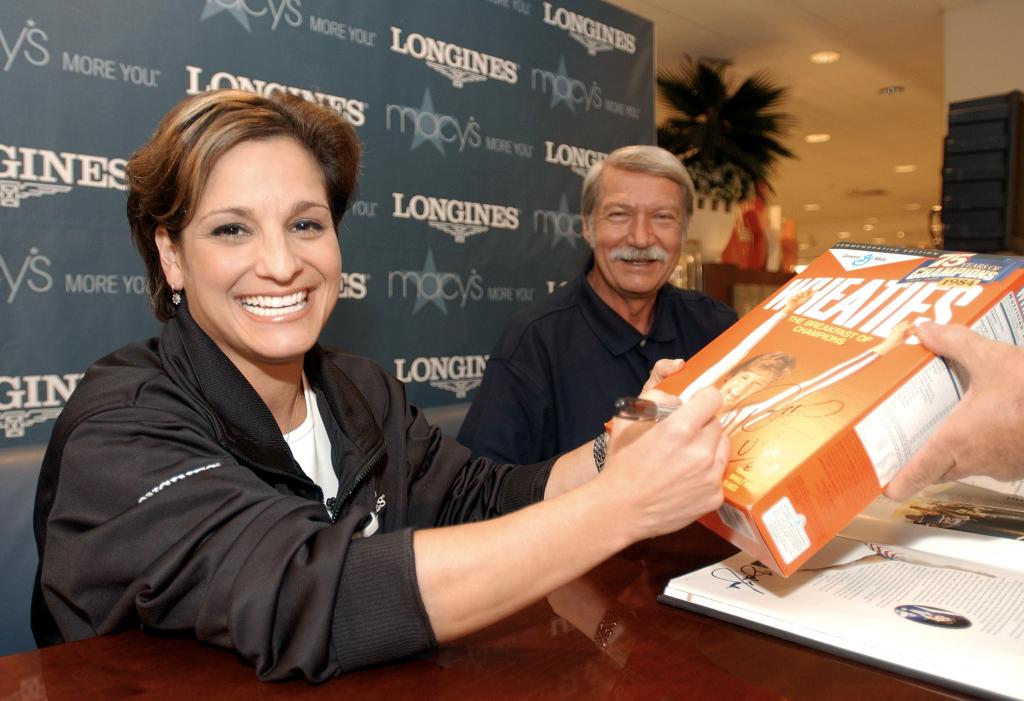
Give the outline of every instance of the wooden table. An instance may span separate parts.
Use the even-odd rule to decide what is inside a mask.
[[[263,683],[234,654],[186,639],[166,638],[134,631],[0,658],[0,701],[116,699],[140,697],[158,699],[348,699],[356,701],[456,699],[733,699],[844,700],[965,698],[947,690],[658,603],[655,599],[669,578],[728,556],[734,549],[698,524],[681,532],[635,545],[548,598],[488,629],[416,658],[348,674],[318,686],[299,680],[283,683]]]

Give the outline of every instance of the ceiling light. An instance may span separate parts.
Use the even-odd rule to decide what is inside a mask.
[[[896,234],[897,238],[902,239],[905,237],[905,232],[900,230],[896,232]]]
[[[903,93],[905,88],[901,85],[888,85],[890,86],[885,86],[879,89],[879,94],[885,96],[894,96],[899,95]]]
[[[873,231],[875,229],[875,225],[873,224],[867,223],[862,226],[862,227],[864,231],[869,232]]]
[[[822,205],[815,203],[809,203],[803,205],[803,209],[808,212],[820,211]]]
[[[801,264],[799,265],[795,265],[793,269],[794,274],[799,274],[806,270],[807,266],[806,264]]]
[[[819,64],[829,64],[837,62],[841,55],[836,51],[827,50],[825,51],[819,51],[811,54],[809,58],[812,63]]]
[[[917,211],[921,209],[921,205],[918,203],[908,203],[903,206],[906,211]]]
[[[912,164],[903,164],[899,165],[895,165],[893,169],[895,173],[910,173],[916,171],[917,166]]]
[[[827,133],[814,133],[805,135],[804,140],[808,143],[814,144],[827,142],[831,139],[831,135]]]
[[[806,242],[799,242],[798,245],[798,250],[802,251],[810,249],[810,244]]]
[[[871,239],[872,243],[879,244],[885,244],[887,240],[883,237],[874,237]]]
[[[849,231],[841,231],[836,235],[840,239],[847,239],[851,237],[851,235]]]

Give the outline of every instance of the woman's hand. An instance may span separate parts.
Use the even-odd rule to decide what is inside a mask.
[[[423,602],[438,642],[452,640],[508,615],[593,568],[596,564],[638,540],[678,530],[722,504],[722,476],[728,457],[728,441],[716,416],[722,398],[718,390],[710,388],[700,391],[688,403],[660,422],[615,419],[604,471],[596,473],[588,445],[561,457],[553,469],[544,501],[495,519],[445,528],[417,530],[414,535],[416,574]],[[652,391],[644,396],[655,401],[666,394]]]
[[[638,540],[678,530],[705,514],[718,508],[723,500],[722,480],[729,453],[729,442],[717,417],[723,399],[717,389],[707,388],[700,391],[682,407],[660,422],[640,422],[618,419],[613,420],[607,461],[603,472],[596,481],[615,491],[620,509],[615,518],[626,519],[633,529],[631,540]],[[667,394],[649,391],[644,398],[662,402]]]

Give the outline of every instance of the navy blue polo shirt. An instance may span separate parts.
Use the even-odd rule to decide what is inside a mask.
[[[666,285],[658,293],[651,332],[642,335],[604,302],[589,285],[584,274],[512,318],[487,361],[482,383],[460,430],[459,440],[475,454],[510,463],[529,464],[569,451],[598,435],[612,412],[615,398],[638,394],[656,361],[663,358],[689,358],[737,320],[734,310],[707,295]]]

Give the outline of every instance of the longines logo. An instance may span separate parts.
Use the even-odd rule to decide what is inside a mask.
[[[367,297],[367,286],[369,275],[363,272],[342,272],[340,279],[338,299],[362,300]]]
[[[393,192],[393,217],[399,219],[412,219],[425,222],[430,226],[453,237],[456,243],[464,243],[467,237],[486,232],[491,228],[515,230],[519,227],[519,210],[515,207],[427,196],[418,194],[410,196],[407,203],[405,193]]]
[[[8,72],[20,60],[37,67],[42,67],[48,65],[50,60],[50,53],[46,44],[49,39],[46,33],[36,25],[34,20],[28,19],[16,35],[8,29],[9,34],[5,34],[3,27],[0,27],[0,46],[3,52],[3,71]]]
[[[251,33],[250,18],[257,20],[271,20],[271,31],[277,30],[282,21],[293,28],[301,25],[303,17],[299,9],[301,5],[301,0],[206,0],[200,18],[201,23],[221,13],[226,13],[237,21],[247,32]]]
[[[429,88],[426,88],[419,108],[406,105],[387,104],[385,124],[387,130],[397,129],[402,135],[408,131],[412,133],[411,151],[426,143],[432,144],[442,156],[446,156],[446,145],[457,146],[459,152],[463,153],[466,147],[479,148],[483,141],[480,131],[480,125],[472,115],[464,124],[454,116],[436,112]]]
[[[583,239],[582,224],[582,217],[569,209],[567,196],[563,193],[560,198],[558,210],[533,210],[533,228],[536,233],[546,236],[552,235],[552,250],[563,240],[575,249],[578,239]]]
[[[70,373],[62,375],[50,375],[0,376],[0,420],[5,438],[19,438],[24,436],[26,429],[43,422],[55,419],[83,376],[83,373]]]
[[[70,192],[76,186],[121,190],[125,190],[125,159],[66,152],[56,152],[45,149],[0,144],[0,207],[19,208],[23,199]]]
[[[595,163],[607,158],[607,153],[568,144],[556,144],[551,141],[545,141],[545,162],[566,167],[581,177],[585,176],[590,167]]]
[[[556,8],[549,2],[544,2],[544,23],[564,30],[575,40],[585,47],[590,56],[595,56],[598,52],[616,49],[634,55],[636,40],[634,35],[563,8]]]
[[[564,58],[560,58],[557,72],[534,68],[531,72],[531,89],[550,96],[550,102],[549,107],[554,108],[557,104],[562,104],[575,114],[577,107],[582,107],[584,112],[589,112],[592,108],[601,109],[603,101],[601,88],[595,80],[589,88],[583,81],[575,79],[569,76]]]
[[[188,87],[185,94],[192,95],[206,91],[224,88],[240,89],[266,97],[281,92],[287,92],[301,97],[306,100],[329,107],[344,117],[354,126],[359,127],[364,125],[366,121],[365,113],[370,104],[366,102],[330,94],[233,74],[223,71],[215,72],[204,85],[202,79],[204,68],[188,65],[186,69],[188,76]]]
[[[484,297],[483,278],[473,269],[466,278],[457,273],[438,271],[434,259],[432,250],[428,249],[422,270],[389,271],[388,276],[388,297],[406,299],[413,295],[415,302],[412,313],[415,314],[427,304],[434,304],[444,315],[448,313],[447,303],[453,303],[464,309],[468,301],[479,301]]]
[[[481,383],[485,366],[489,355],[470,355],[466,356],[416,357],[411,362],[404,358],[394,358],[396,378],[405,383],[426,383],[435,388],[453,392],[457,399],[464,399],[469,391],[478,387]]]
[[[518,64],[514,62],[416,33],[410,33],[403,38],[403,29],[391,25],[391,51],[425,61],[429,67],[448,78],[455,88],[462,88],[465,84],[493,79],[513,84],[518,82]]]
[[[0,255],[0,282],[2,286],[0,292],[7,304],[13,303],[21,290],[26,288],[32,292],[41,294],[49,291],[53,286],[53,278],[50,272],[51,260],[46,256],[41,254],[37,248],[31,247],[27,255],[20,261]]]

